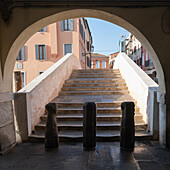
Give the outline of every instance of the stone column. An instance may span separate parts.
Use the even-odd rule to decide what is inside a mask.
[[[12,91],[11,93],[6,92],[8,93],[0,93],[0,154],[4,154],[4,153],[9,151],[14,145],[15,147],[16,139],[15,133],[14,118],[13,107],[12,103],[13,95]]]
[[[134,147],[134,137],[135,133],[134,118],[134,103],[132,102],[124,102],[121,104],[122,114],[121,128],[120,143],[120,147],[127,149],[133,149]]]
[[[85,104],[84,102],[83,109],[83,145],[84,149],[89,150],[94,150],[96,146],[96,104],[93,102],[86,102]]]
[[[56,111],[57,113],[56,104],[54,103],[50,103],[46,105],[46,109],[48,112],[48,117],[46,125],[45,138],[45,148],[48,149],[56,149],[60,146],[59,145],[58,130],[56,120]]]
[[[159,103],[159,137],[160,143],[167,147],[168,148],[170,148],[170,93],[165,93],[167,94],[159,92],[157,94],[157,99]]]
[[[160,92],[158,92],[157,95],[157,100],[159,104],[159,140],[162,145],[166,146],[166,109],[165,98],[165,94]]]

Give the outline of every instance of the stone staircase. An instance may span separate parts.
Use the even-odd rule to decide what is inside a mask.
[[[97,69],[93,69],[91,70],[73,70],[73,71],[69,79],[65,81],[65,83],[58,97],[57,97],[51,102],[57,103],[58,107],[57,119],[57,123],[59,132],[60,141],[82,141],[83,135],[83,104],[86,102],[96,102],[97,106],[97,132],[96,136],[98,141],[118,141],[120,138],[121,112],[120,106],[122,102],[127,101],[132,101],[137,104],[134,100],[129,94],[129,92],[124,80],[121,76],[119,70]],[[139,139],[147,140],[147,139],[151,140],[152,136],[147,133],[147,124],[143,121],[143,117],[141,113],[139,107],[135,106],[135,131],[136,140],[141,140]],[[32,141],[44,141],[44,137],[47,117],[47,113],[40,117],[40,121],[35,127],[35,132],[28,137]]]

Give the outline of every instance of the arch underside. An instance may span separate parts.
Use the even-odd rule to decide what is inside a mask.
[[[41,19],[39,21],[35,22],[22,31],[22,32],[16,39],[10,49],[7,57],[4,69],[4,74],[3,78],[5,85],[7,82],[11,84],[12,78],[12,74],[17,55],[20,49],[25,42],[35,33],[41,28],[52,23],[66,19],[72,18],[87,17],[97,18],[100,19],[105,20],[112,23],[122,27],[129,31],[130,32],[135,35],[139,41],[140,41],[150,54],[157,71],[158,75],[159,83],[160,87],[160,91],[165,92],[164,74],[160,63],[157,55],[155,51],[152,47],[150,43],[144,35],[132,24],[122,18],[111,13],[100,10],[88,9],[77,9],[73,10],[68,10],[51,15]],[[12,87],[9,88],[12,89]]]

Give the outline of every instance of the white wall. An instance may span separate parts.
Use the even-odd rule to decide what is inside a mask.
[[[124,53],[119,53],[115,60],[114,66],[115,70],[117,67],[120,71],[122,76],[125,80],[131,95],[137,102],[137,104],[140,108],[140,112],[142,113],[144,121],[148,123],[148,128],[152,133],[153,131],[153,118],[156,118],[156,111],[154,107],[154,91],[158,91],[159,86],[139,67]]]
[[[44,114],[45,112],[45,105],[47,104],[54,98],[58,95],[66,79],[68,79],[73,69],[79,69],[81,68],[80,63],[77,57],[72,54],[67,54],[55,64],[52,66],[22,89],[19,92],[15,93],[15,106],[19,105],[18,104],[22,105],[22,101],[26,100],[26,105],[25,110],[22,110],[18,107],[15,108],[15,111],[18,118],[24,114],[27,115],[27,122],[24,123],[29,125],[28,126],[28,132],[22,132],[25,133],[26,138],[27,134],[31,134],[32,130],[34,130],[34,126],[40,121],[40,116]],[[18,100],[20,96],[24,96],[27,98]],[[23,122],[21,120],[21,126],[24,126]],[[25,94],[27,95],[22,95]],[[19,102],[21,103],[16,103]]]

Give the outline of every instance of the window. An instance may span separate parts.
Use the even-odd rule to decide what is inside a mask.
[[[105,59],[102,63],[103,68],[106,68],[106,62]]]
[[[96,60],[96,68],[100,68],[100,61]]]
[[[146,61],[149,60],[148,52],[146,50]]]
[[[73,31],[74,25],[74,20],[72,19],[67,19],[69,20],[65,20],[61,21],[61,30],[64,31]]]
[[[72,44],[64,44],[64,55],[66,55],[68,53],[72,53]]]
[[[93,61],[91,61],[91,68],[93,68]]]
[[[89,41],[87,41],[87,51],[89,51],[90,47],[89,49],[90,45],[89,47]]]
[[[136,45],[134,48],[134,54],[136,51]]]
[[[144,53],[142,53],[142,65],[144,66],[145,65],[144,61],[145,61],[144,57]]]
[[[25,47],[23,46],[19,52],[19,53],[16,60],[25,60]]]
[[[45,60],[46,58],[46,45],[35,45],[36,56],[36,60]]]
[[[43,27],[45,28],[40,29],[38,32],[47,32],[47,27]]]

